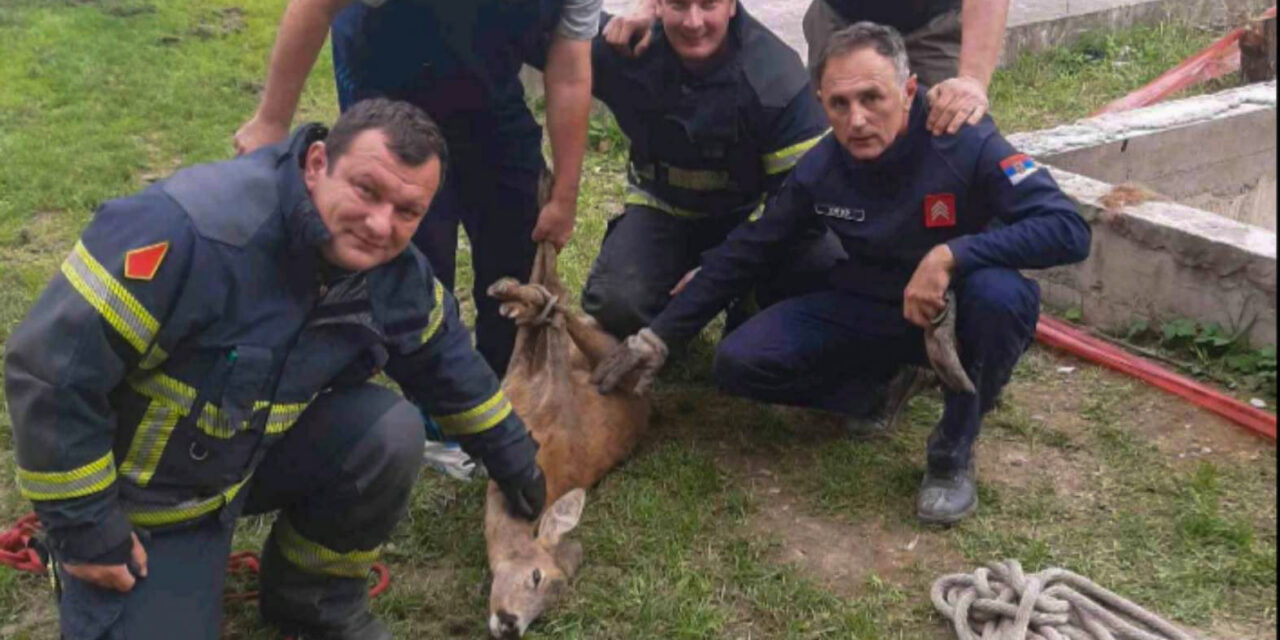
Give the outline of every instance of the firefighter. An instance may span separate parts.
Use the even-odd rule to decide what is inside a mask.
[[[507,276],[526,281],[535,255],[535,241],[548,240],[563,248],[573,230],[591,98],[590,41],[595,34],[602,0],[292,0],[285,11],[270,62],[262,99],[254,115],[233,137],[239,153],[277,142],[286,135],[305,81],[331,27],[334,68],[340,108],[347,109],[358,100],[379,96],[408,101],[424,109],[440,125],[449,144],[453,168],[414,242],[426,255],[447,289],[453,291],[459,223],[465,228],[471,246],[478,349],[498,374],[505,373],[515,337],[515,325],[500,317],[497,303],[483,293],[492,282]],[[555,175],[548,202],[540,208],[537,187],[545,165],[542,153],[542,129],[528,109],[518,73],[525,58],[548,48],[545,81],[548,131]]]
[[[815,228],[831,229],[840,239],[848,258],[827,274],[828,290],[788,299],[763,310],[722,341],[717,350],[713,372],[720,386],[730,393],[769,402],[803,406],[847,414],[858,399],[903,366],[926,363],[922,329],[945,312],[955,314],[960,360],[977,393],[946,390],[944,413],[928,441],[927,468],[918,497],[917,516],[927,523],[955,523],[977,508],[972,449],[982,422],[1032,338],[1039,311],[1039,287],[1017,270],[1049,267],[1083,260],[1089,253],[1091,230],[1045,169],[1008,145],[989,118],[954,135],[934,136],[927,129],[927,106],[908,67],[904,40],[891,27],[859,22],[833,35],[813,71],[833,131],[802,159],[759,220],[739,228],[703,259],[701,271],[650,325],[622,343],[593,373],[602,391],[610,391],[626,373],[638,370],[642,388],[663,364],[669,346],[691,339],[733,297],[750,286],[792,249],[796,238]],[[954,290],[955,307],[946,304],[948,289]]]
[[[498,379],[474,349],[451,296],[410,241],[445,174],[446,146],[440,130],[411,104],[378,99],[355,104],[331,128],[304,125],[285,141],[227,162],[187,168],[135,195],[102,205],[48,287],[6,344],[5,383],[15,437],[19,487],[46,527],[59,580],[62,636],[65,640],[219,638],[222,584],[236,517],[278,511],[263,553],[260,606],[264,619],[287,634],[326,639],[384,639],[392,637],[368,610],[366,578],[373,560],[404,513],[423,457],[424,423],[420,408],[486,466],[515,513],[532,520],[542,510],[546,484],[535,460],[537,446],[499,388]],[[412,402],[369,379],[381,370],[394,379]]]
[[[697,264],[701,253],[721,243],[730,231],[759,211],[766,196],[777,189],[799,158],[819,141],[829,127],[798,56],[734,0],[695,3],[661,0],[652,46],[636,59],[615,52],[600,35],[593,44],[593,94],[609,107],[631,146],[624,214],[610,222],[607,234],[582,294],[583,306],[609,332],[622,338],[646,326],[670,299],[672,290]],[[807,254],[810,264],[828,266],[835,258],[821,255],[822,243],[816,238],[814,251]],[[832,238],[827,253],[840,253]],[[607,24],[620,19],[606,15],[601,20]]]

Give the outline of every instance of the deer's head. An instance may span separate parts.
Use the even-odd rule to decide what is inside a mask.
[[[531,527],[505,527],[497,545],[491,545],[490,565],[493,576],[490,598],[489,630],[492,637],[501,640],[512,640],[521,637],[530,624],[566,593],[570,579],[580,565],[583,553],[581,543],[563,537],[576,527],[581,517],[585,501],[585,492],[579,488],[567,493],[546,509],[536,526],[536,534]]]

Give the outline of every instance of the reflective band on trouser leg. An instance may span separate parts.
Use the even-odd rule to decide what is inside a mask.
[[[191,500],[170,506],[146,505],[131,503],[125,504],[125,510],[129,518],[135,525],[149,527],[166,526],[190,521],[214,512],[233,501],[252,476],[250,476],[218,494],[209,498]]]
[[[282,512],[275,523],[275,541],[284,557],[292,564],[308,572],[347,578],[362,578],[368,575],[373,563],[379,558],[380,553],[379,549],[338,552],[305,538],[290,522],[287,516]]]
[[[485,431],[495,426],[511,414],[513,409],[509,401],[502,392],[498,391],[484,403],[470,410],[461,413],[445,416],[431,416],[446,435],[471,435]]]
[[[120,466],[120,473],[138,486],[146,487],[153,477],[163,451],[178,421],[182,417],[183,413],[163,402],[153,401],[148,407],[139,423],[132,440],[128,453]]]
[[[115,481],[117,474],[112,452],[108,451],[106,455],[84,466],[66,472],[39,472],[18,468],[17,479],[21,494],[26,498],[33,501],[61,500],[85,496],[105,490]]]
[[[439,280],[433,280],[433,291],[434,305],[429,315],[428,324],[422,335],[421,343],[425,344],[433,338],[443,324],[444,316],[444,288]]]
[[[158,322],[133,295],[92,256],[82,242],[77,243],[62,265],[61,271],[72,285],[84,298],[116,331],[140,353],[146,352],[158,329]]]
[[[827,134],[825,131],[822,135],[809,139],[772,153],[767,154],[762,157],[763,166],[767,175],[774,175],[791,170],[806,153],[820,142]]]

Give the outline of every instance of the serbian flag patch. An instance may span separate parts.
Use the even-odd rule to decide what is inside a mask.
[[[956,227],[957,221],[955,196],[951,194],[935,194],[926,196],[924,203],[925,228]]]
[[[149,281],[154,278],[167,254],[169,244],[167,241],[128,251],[124,261],[124,275],[127,279]]]
[[[1016,186],[1028,177],[1043,168],[1035,160],[1024,154],[1016,154],[1007,158],[1000,163],[1000,167],[1013,186]]]

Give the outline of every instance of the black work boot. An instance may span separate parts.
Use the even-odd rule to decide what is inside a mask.
[[[978,501],[974,469],[971,462],[967,467],[951,472],[943,472],[927,471],[921,485],[918,497],[917,510],[918,517],[923,523],[950,525],[958,522],[971,515],[977,509]]]
[[[284,635],[299,640],[392,640],[393,636],[369,610],[368,585],[365,579],[335,577],[305,572],[284,558],[277,547],[273,535],[265,546],[261,564],[259,606],[264,621],[280,630]]]
[[[875,399],[872,410],[865,415],[849,417],[844,424],[844,428],[849,437],[856,439],[867,439],[889,435],[899,424],[902,412],[910,398],[927,386],[927,376],[916,366],[903,366],[884,386],[875,392],[881,397]]]

